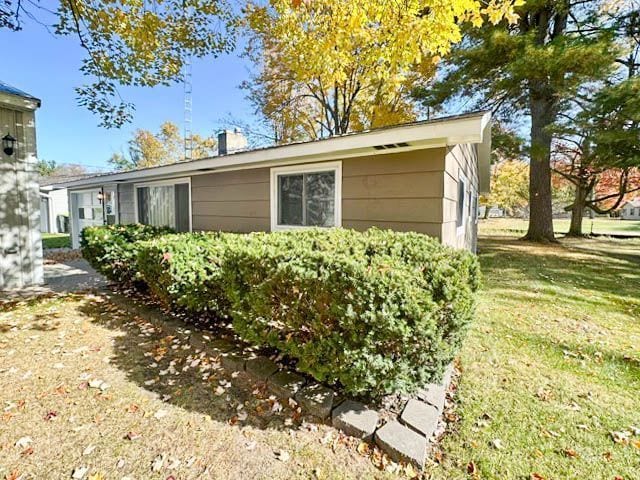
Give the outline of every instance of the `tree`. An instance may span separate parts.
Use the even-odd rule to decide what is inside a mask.
[[[528,204],[529,196],[529,168],[528,164],[520,160],[506,160],[497,164],[492,167],[492,191],[486,199],[487,209],[491,206],[496,206],[502,208],[509,215],[514,215],[517,210],[525,208]]]
[[[496,25],[486,24],[480,29],[467,29],[464,41],[454,48],[443,66],[443,74],[439,82],[417,92],[417,96],[427,105],[439,105],[457,100],[462,96],[475,100],[477,107],[494,109],[504,120],[515,122],[521,119],[524,113],[530,120],[530,193],[530,215],[528,231],[525,238],[534,241],[553,241],[551,174],[550,162],[552,138],[550,128],[567,107],[566,103],[582,85],[605,77],[609,72],[616,53],[610,31],[601,23],[598,11],[602,3],[597,0],[526,0],[515,9],[519,19],[513,24],[503,21]],[[579,33],[587,29],[593,34],[586,36]]]
[[[59,167],[55,160],[51,160],[39,159],[37,165],[37,172],[40,177],[46,177],[54,175],[54,174]]]
[[[263,115],[271,120],[278,141],[343,134],[353,129],[370,128],[414,119],[417,112],[409,96],[414,76],[430,77],[439,58],[450,51],[452,44],[460,40],[462,24],[481,25],[485,19],[495,23],[505,18],[515,22],[510,1],[477,2],[469,0],[429,3],[422,1],[391,2],[385,0],[344,1],[324,0],[270,0],[267,5],[249,5],[245,16],[251,37],[248,53],[260,70],[249,85],[249,98]]]
[[[0,0],[0,28],[20,30],[25,17],[44,23],[38,18],[53,16],[53,30],[56,35],[74,35],[87,54],[80,70],[89,79],[89,83],[76,88],[79,103],[100,117],[102,127],[119,127],[131,120],[134,106],[120,97],[117,86],[145,86],[168,85],[181,80],[183,65],[191,56],[200,57],[215,55],[228,51],[233,47],[235,18],[226,0],[60,0],[56,11],[50,10],[34,1]]]
[[[129,170],[176,163],[183,159],[184,140],[177,125],[168,121],[161,125],[158,134],[142,129],[138,129],[134,132],[133,137],[128,143],[128,153],[114,153],[108,162],[118,170]],[[217,141],[212,137],[203,138],[195,133],[192,137],[193,145],[193,158],[196,159],[214,155],[217,148]]]
[[[37,173],[40,178],[48,178],[55,177],[61,181],[78,178],[88,174],[86,167],[78,164],[60,164],[53,160],[46,160],[42,159],[38,161],[37,168]]]
[[[572,212],[569,235],[582,236],[582,218],[586,208],[601,214],[609,213],[619,207],[627,195],[640,189],[640,88],[640,12],[636,9],[617,8],[607,13],[612,16],[612,25],[621,41],[620,55],[615,60],[620,67],[607,79],[594,87],[590,85],[573,99],[574,113],[564,115],[558,123],[557,130],[558,141],[554,153],[554,169],[574,186],[575,195],[572,203],[566,208]]]

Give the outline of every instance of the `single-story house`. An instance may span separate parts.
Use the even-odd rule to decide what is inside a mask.
[[[635,198],[637,199],[630,200],[624,203],[620,208],[620,218],[624,220],[640,220],[640,198]]]
[[[42,249],[40,231],[40,204],[36,170],[37,168],[35,122],[35,110],[41,106],[40,100],[20,90],[0,81],[0,269],[0,290],[16,288],[43,283]]]
[[[63,184],[69,189],[72,241],[75,248],[79,246],[79,232],[87,225],[140,223],[171,226],[180,231],[220,230],[237,232],[268,231],[309,227],[342,227],[363,230],[372,226],[428,234],[451,246],[476,250],[478,194],[488,191],[490,175],[490,112],[477,112],[352,133],[318,140],[250,150],[227,152],[223,146],[239,143],[231,137],[239,132],[221,132],[219,156],[126,172],[97,175]]]
[[[40,203],[40,214],[41,224],[40,231],[43,233],[69,233],[69,221],[68,192],[66,188],[55,188],[54,184],[59,183],[62,179],[55,177],[49,178],[41,178],[39,181]]]

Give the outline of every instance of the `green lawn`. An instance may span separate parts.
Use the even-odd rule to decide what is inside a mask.
[[[603,218],[590,219],[585,217],[583,220],[583,233],[587,234],[591,233],[602,234],[612,233],[637,235],[640,236],[640,221]],[[479,229],[481,234],[494,235],[507,235],[524,234],[527,230],[528,224],[528,220],[511,218],[493,218],[479,220]],[[556,233],[561,234],[568,233],[570,220],[568,219],[554,219],[554,229]]]
[[[42,233],[42,243],[44,249],[61,248],[70,248],[71,246],[70,234],[64,234]]]
[[[454,412],[460,419],[444,439],[442,464],[432,469],[433,479],[472,478],[468,471],[477,471],[477,478],[514,479],[640,479],[640,417],[638,405],[640,386],[640,240],[566,240],[559,245],[539,246],[504,237],[481,240],[480,248],[484,279],[477,320],[464,345],[460,360],[463,371],[458,393],[458,405]]]

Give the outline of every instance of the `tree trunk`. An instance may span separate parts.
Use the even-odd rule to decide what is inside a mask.
[[[570,228],[567,236],[582,236],[582,226],[583,214],[586,204],[587,190],[584,185],[580,184],[576,186],[574,202],[572,206]]]
[[[528,232],[523,239],[536,242],[551,242],[555,241],[552,218],[551,173],[550,160],[550,155],[552,135],[547,131],[554,118],[554,103],[552,95],[542,86],[537,88],[532,87],[530,102],[531,116],[531,152],[530,175],[530,214]]]

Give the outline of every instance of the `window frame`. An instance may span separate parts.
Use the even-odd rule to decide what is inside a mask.
[[[331,162],[326,162],[278,167],[274,167],[270,169],[270,205],[271,221],[270,223],[271,231],[277,231],[316,228],[334,228],[342,226],[342,161],[335,161]],[[320,173],[324,172],[334,172],[335,177],[334,200],[334,225],[327,227],[316,227],[301,225],[282,225],[278,223],[278,192],[278,177],[285,175]]]
[[[192,198],[191,177],[179,177],[181,178],[176,178],[138,183],[133,184],[134,209],[135,217],[135,223],[140,223],[138,203],[138,188],[157,186],[167,186],[171,185],[174,186],[180,184],[188,184],[188,193],[189,199],[188,203],[189,209],[188,217],[189,223],[189,232],[193,232],[192,223]],[[176,223],[177,225],[177,216],[175,210],[175,195],[174,198],[174,214]],[[175,224],[170,228],[176,228]]]
[[[458,174],[456,206],[456,236],[463,236],[466,232],[466,228],[469,216],[470,205],[465,205],[465,202],[468,202],[469,183],[465,174],[460,170]],[[458,227],[457,222],[457,213],[461,207],[462,213],[461,223]],[[463,202],[460,208],[459,201],[461,197],[459,191],[461,183],[463,188],[462,197]]]

